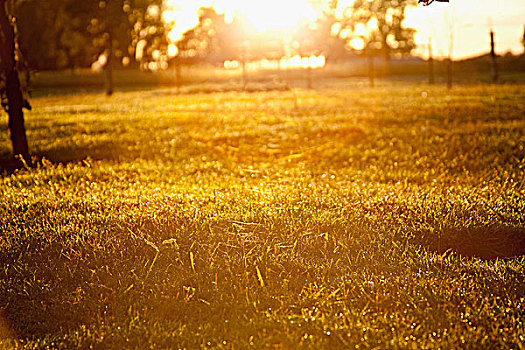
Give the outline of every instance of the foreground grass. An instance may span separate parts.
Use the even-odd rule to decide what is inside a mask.
[[[36,98],[27,122],[32,151],[44,159],[38,169],[24,170],[0,178],[0,336],[5,347],[198,348],[345,348],[523,348],[525,337],[525,160],[525,91],[522,86],[470,86],[451,90],[399,84],[372,89],[356,86],[251,94],[231,93],[176,95],[167,90],[118,94],[112,99],[94,95]],[[5,140],[0,149],[2,157],[8,158],[9,146]]]

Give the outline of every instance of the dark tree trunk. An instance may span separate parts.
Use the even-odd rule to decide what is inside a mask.
[[[434,67],[434,61],[433,57],[429,57],[428,62],[428,68],[429,80],[429,84],[434,84],[435,80]]]
[[[447,60],[447,86],[449,89],[452,88],[453,80],[453,62],[451,57],[450,56]]]
[[[107,59],[106,64],[104,68],[105,79],[106,95],[110,96],[112,95],[114,91],[113,72],[113,36],[111,32],[109,34],[107,53]]]
[[[0,0],[0,26],[2,33],[0,40],[0,47],[3,73],[5,80],[5,85],[7,101],[8,124],[13,151],[14,156],[21,156],[26,163],[31,163],[24,123],[23,106],[24,108],[24,99],[15,60],[15,36],[14,29],[11,25],[5,9],[6,4],[6,0]]]
[[[490,50],[491,60],[491,74],[493,84],[498,82],[498,68],[496,58],[494,33],[491,29],[490,33],[491,51]]]
[[[8,114],[9,118],[8,125],[10,131],[10,135],[14,156],[19,155],[28,163],[30,163],[30,158],[27,139],[25,130],[23,110],[24,102],[17,70],[12,70],[7,77],[6,82],[6,89],[8,104]]]

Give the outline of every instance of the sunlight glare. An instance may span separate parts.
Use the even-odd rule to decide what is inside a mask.
[[[365,42],[362,38],[358,37],[359,38],[352,38],[354,39],[350,40],[349,46],[356,50],[363,50],[365,47]]]
[[[466,0],[448,3],[436,3],[429,7],[417,6],[413,0],[414,6],[407,6],[404,26],[416,29],[419,33],[416,38],[418,48],[414,53],[426,57],[429,38],[432,37],[434,54],[439,57],[447,56],[449,49],[449,27],[453,27],[456,43],[453,57],[467,57],[487,51],[487,27],[493,27],[497,34],[497,51],[512,50],[516,55],[524,50],[521,41],[523,37],[523,14],[525,10],[525,2],[512,0]],[[218,13],[224,14],[226,22],[231,22],[236,14],[244,15],[258,31],[273,30],[288,30],[293,28],[303,19],[313,21],[321,15],[314,9],[321,3],[327,4],[331,0],[268,0],[264,1],[252,0],[165,0],[163,8],[162,17],[170,27],[168,36],[171,43],[175,43],[182,38],[183,33],[198,25],[198,9],[202,7],[214,7]],[[351,33],[363,36],[379,27],[377,21],[371,20],[356,33],[343,32],[339,35],[352,41]],[[355,0],[338,0],[334,17],[342,19]],[[446,9],[456,14],[454,23],[450,24],[445,13]],[[342,29],[339,25],[332,28],[332,34],[338,33]],[[356,40],[348,46],[357,47],[362,45]],[[388,19],[393,20],[390,12]],[[491,26],[486,24],[491,21]]]
[[[366,27],[366,25],[362,23],[357,23],[355,27],[355,31],[354,31],[356,35],[360,36],[364,36],[368,35],[369,31]]]
[[[301,20],[315,21],[318,15],[312,6],[305,0],[267,0],[263,2],[255,2],[239,0],[217,0],[217,10],[223,12],[228,13],[232,10],[246,17],[253,25],[257,31],[262,32],[273,30],[287,30],[292,29],[298,25]]]
[[[168,55],[169,57],[173,57],[177,56],[177,55],[179,51],[178,47],[174,44],[170,44],[168,47]]]
[[[319,15],[308,0],[277,0],[255,1],[233,0],[201,0],[197,1],[189,0],[185,1],[171,0],[167,0],[165,9],[162,15],[165,22],[173,25],[168,35],[171,42],[175,42],[181,38],[184,32],[194,27],[198,24],[198,9],[204,7],[213,7],[219,14],[224,14],[227,22],[231,22],[235,15],[240,15],[245,17],[254,27],[258,32],[262,32],[274,30],[290,30],[297,26],[302,20],[309,21],[315,21]]]

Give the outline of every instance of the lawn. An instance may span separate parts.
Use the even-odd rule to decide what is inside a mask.
[[[230,92],[181,94],[171,89],[121,92],[110,98],[98,94],[40,97],[32,99],[33,111],[25,113],[31,152],[40,159],[37,167],[0,175],[0,347],[8,348],[261,348],[283,349],[336,348],[471,348],[525,349],[525,85],[461,85],[449,90],[441,86],[383,82],[373,89],[361,82],[346,81],[309,90],[300,89],[252,93]],[[1,122],[0,159],[10,158],[6,117]]]

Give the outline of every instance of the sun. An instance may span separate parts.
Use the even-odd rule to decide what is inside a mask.
[[[310,3],[306,0],[273,0],[257,1],[235,0],[216,0],[218,10],[224,11],[228,17],[233,17],[232,12],[242,15],[254,26],[257,31],[262,32],[276,30],[289,30],[295,28],[301,20],[314,21],[318,18],[318,14]]]
[[[164,18],[167,22],[173,23],[173,27],[169,35],[171,41],[173,42],[179,39],[184,32],[198,24],[198,9],[201,7],[212,7],[219,13],[225,14],[225,19],[231,21],[237,15],[242,16],[248,20],[258,32],[262,32],[280,30],[285,31],[293,29],[302,21],[314,21],[318,18],[319,14],[309,0],[254,0],[250,1],[244,0],[168,0],[164,3],[167,5],[163,14]]]

